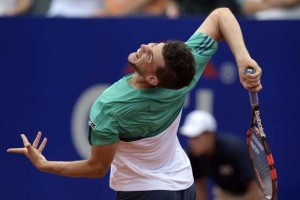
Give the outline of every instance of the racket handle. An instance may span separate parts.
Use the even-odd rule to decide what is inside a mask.
[[[259,105],[257,92],[253,92],[249,91],[250,102],[252,107],[258,106]]]
[[[257,92],[251,92],[249,89],[249,95],[251,106],[254,107],[259,105],[258,96]],[[247,67],[245,71],[245,74],[254,74],[255,72],[255,70],[251,67]]]

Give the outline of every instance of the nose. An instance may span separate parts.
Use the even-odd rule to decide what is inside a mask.
[[[140,50],[141,48],[141,51],[145,53],[149,51],[150,47],[149,45],[142,44]]]

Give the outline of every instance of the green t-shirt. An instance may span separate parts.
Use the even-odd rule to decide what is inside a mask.
[[[107,89],[97,98],[92,106],[90,113],[89,125],[89,140],[92,145],[107,145],[112,144],[120,140],[125,141],[133,141],[154,136],[165,130],[176,119],[182,108],[188,92],[194,88],[205,68],[206,64],[216,51],[218,43],[208,36],[202,33],[194,33],[186,43],[192,50],[196,63],[196,74],[189,86],[176,90],[172,90],[164,88],[138,89],[132,87],[127,81],[134,75],[131,74],[124,77]]]

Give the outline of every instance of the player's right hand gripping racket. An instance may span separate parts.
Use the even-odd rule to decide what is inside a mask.
[[[250,126],[247,132],[247,148],[250,160],[251,166],[254,172],[258,186],[263,195],[266,200],[277,200],[277,176],[273,158],[271,151],[268,145],[261,118],[259,108],[258,93],[249,91],[250,102],[252,109],[252,114]],[[245,72],[251,74],[255,73],[254,68],[248,67]]]

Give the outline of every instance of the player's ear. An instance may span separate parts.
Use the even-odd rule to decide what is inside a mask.
[[[153,75],[148,75],[144,78],[146,78],[146,81],[152,85],[157,86],[158,84],[158,80],[157,76]]]

